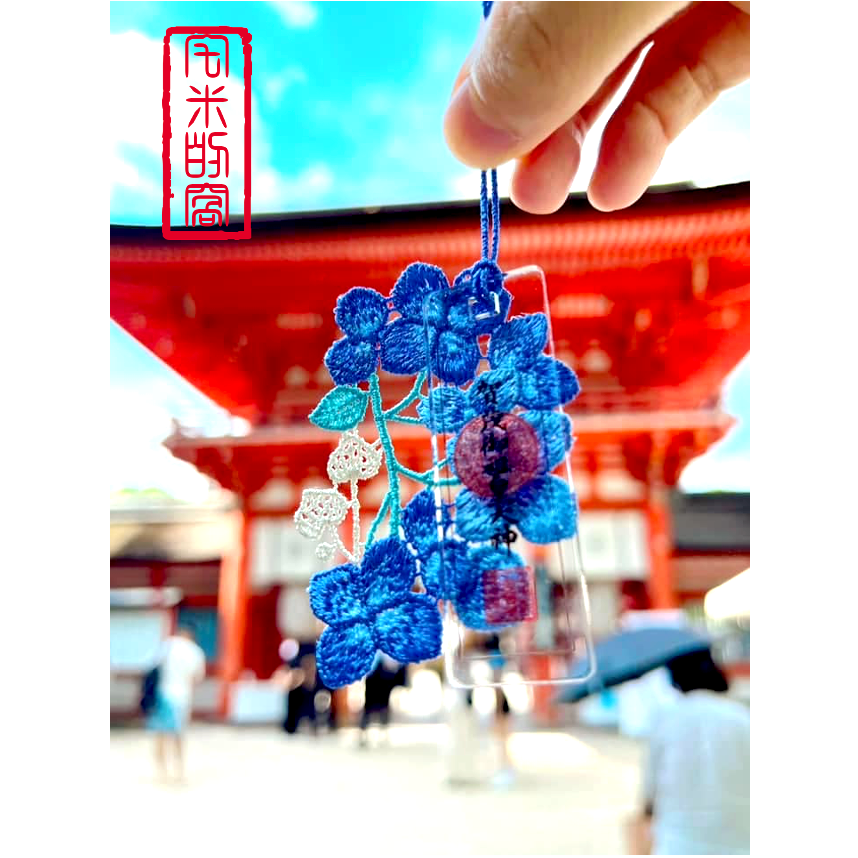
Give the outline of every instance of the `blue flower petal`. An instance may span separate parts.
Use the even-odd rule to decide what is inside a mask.
[[[474,382],[468,390],[468,403],[472,411],[476,414],[487,414],[495,411],[506,412],[511,412],[517,403],[518,395],[518,373],[512,366],[506,366],[499,369],[495,369],[481,374]]]
[[[447,468],[449,471],[451,476],[458,477],[455,466],[455,451],[456,443],[458,439],[459,435],[455,435],[446,439],[445,456],[447,463]],[[473,418],[470,416],[469,420]]]
[[[480,352],[474,340],[464,338],[452,331],[444,331],[440,333],[433,349],[432,371],[440,380],[461,386],[474,378],[481,356]]]
[[[422,324],[403,319],[396,319],[384,329],[381,339],[381,365],[383,369],[394,374],[414,375],[427,367],[426,346],[426,335]]]
[[[545,355],[540,355],[529,369],[521,374],[519,381],[519,404],[527,408],[540,409],[550,409],[569,402],[575,398],[580,391],[580,385],[576,375],[572,369],[560,361]]]
[[[546,544],[572,537],[577,529],[578,512],[576,499],[565,481],[557,476],[547,475],[530,482],[515,494],[512,501],[510,513],[522,535],[531,542],[538,544]]]
[[[520,556],[507,548],[485,546],[470,551],[471,561],[478,574],[482,593],[482,614],[479,628],[484,630],[499,629],[516,625],[524,619],[533,619],[535,606],[532,572]]]
[[[492,336],[488,352],[489,361],[492,367],[511,366],[523,369],[530,367],[546,346],[548,334],[548,324],[546,316],[541,312],[514,318],[498,328]]]
[[[519,555],[505,548],[496,548],[488,546],[469,550],[468,559],[469,577],[462,579],[452,597],[452,601],[459,619],[466,627],[480,631],[492,631],[511,625],[515,625],[517,621],[508,623],[488,622],[486,596],[492,597],[487,580],[487,574],[494,570],[498,570],[525,567],[525,563]]]
[[[485,606],[481,572],[474,564],[468,551],[467,563],[462,565],[468,573],[460,577],[449,596],[460,622],[468,628],[479,630],[488,630],[485,618]]]
[[[426,297],[436,290],[449,288],[449,283],[443,271],[436,266],[420,262],[416,262],[408,266],[402,273],[395,284],[392,294],[392,299],[395,307],[405,319],[423,322],[423,308]]]
[[[448,288],[430,295],[424,303],[423,312],[420,320],[421,324],[427,325],[431,329],[436,331],[449,330],[448,315],[450,306],[451,294]]]
[[[373,344],[361,341],[355,341],[345,338],[335,342],[329,349],[325,356],[324,361],[336,385],[353,385],[368,379],[377,368],[378,354]]]
[[[471,549],[469,553],[469,558],[474,567],[481,573],[489,570],[522,567],[527,566],[521,556],[505,547],[484,546]]]
[[[421,577],[426,590],[438,598],[451,599],[459,587],[473,576],[466,543],[461,540],[447,539],[442,543],[436,544],[426,558],[421,561]]]
[[[417,407],[417,413],[425,425],[434,433],[447,434],[458,432],[473,415],[465,393],[457,387],[438,387],[431,390],[427,397],[422,398]]]
[[[470,338],[476,336],[476,324],[470,298],[465,292],[450,292],[447,301],[447,314],[445,327],[464,337]]]
[[[347,626],[325,628],[317,644],[316,659],[320,677],[325,686],[332,689],[341,687],[355,682],[370,672],[374,663],[377,647],[370,627],[362,623],[357,623]]]
[[[468,489],[464,489],[456,497],[456,529],[458,534],[466,540],[477,542],[489,540],[504,533],[507,527],[506,508],[507,501],[498,510],[498,503],[493,499],[484,499],[475,494]]]
[[[361,563],[359,580],[364,596],[364,603],[369,614],[374,613],[402,601],[410,591],[417,575],[416,561],[404,542],[396,537],[388,537],[374,543],[366,552]]]
[[[387,299],[375,290],[362,287],[355,287],[339,297],[335,310],[335,319],[338,325],[349,338],[377,342],[378,335],[386,323],[389,315]]]
[[[410,593],[405,601],[397,606],[381,612],[376,618],[374,628],[376,641],[379,649],[395,660],[405,663],[418,662],[436,658],[441,654],[442,630],[442,619],[435,599],[427,594]]]
[[[545,471],[551,471],[565,459],[565,455],[572,446],[572,428],[571,421],[567,415],[557,411],[527,411],[520,415],[534,427],[541,442],[544,454],[543,467]]]
[[[421,556],[427,556],[431,550],[437,546],[439,541],[436,505],[434,494],[432,490],[427,488],[414,496],[404,509],[402,517],[402,524],[407,540]]]
[[[359,569],[353,564],[345,564],[312,576],[308,589],[310,605],[313,612],[322,622],[331,625],[351,622],[362,616],[362,606],[353,586]]]

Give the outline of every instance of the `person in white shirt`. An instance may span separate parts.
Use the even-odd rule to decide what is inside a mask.
[[[180,627],[175,634],[164,641],[159,656],[158,665],[159,669],[155,708],[149,720],[149,728],[156,733],[156,761],[160,775],[166,775],[168,738],[172,740],[177,770],[177,778],[184,779],[184,759],[183,736],[190,714],[194,686],[205,677],[205,654],[195,641],[193,631],[186,627]]]
[[[665,712],[650,737],[649,756],[644,775],[644,815],[650,822],[651,854],[672,855],[717,855],[750,854],[750,714],[747,707],[724,696],[729,687],[726,678],[707,651],[680,656],[667,664],[673,684],[683,693],[681,698]],[[635,852],[645,849],[639,845]]]

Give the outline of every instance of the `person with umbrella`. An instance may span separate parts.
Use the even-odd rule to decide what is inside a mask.
[[[750,854],[750,714],[746,706],[725,697],[729,683],[707,649],[680,655],[666,662],[672,683],[683,694],[676,704],[665,712],[653,731],[643,781],[644,808],[639,833],[649,830],[652,855],[715,855]],[[643,854],[639,842],[632,845],[634,854]]]
[[[681,693],[675,703],[662,712],[652,731],[643,780],[643,810],[630,826],[631,854],[750,854],[750,716],[747,707],[726,697],[729,682],[712,657],[709,641],[688,628],[655,626],[623,631],[605,639],[573,665],[571,677],[580,681],[561,690],[559,702],[574,702],[666,666],[673,686]]]

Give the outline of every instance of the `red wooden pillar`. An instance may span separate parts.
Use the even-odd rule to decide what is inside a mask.
[[[662,485],[651,486],[647,503],[648,542],[649,560],[649,578],[648,587],[652,609],[672,609],[678,605],[673,581],[671,560],[672,556],[672,541],[669,504],[667,489]]]
[[[248,558],[249,522],[245,511],[241,509],[231,513],[232,537],[229,548],[224,552],[221,563],[218,594],[218,611],[220,632],[219,655],[220,691],[219,712],[222,718],[228,717],[230,704],[230,686],[239,676],[244,666],[244,646],[247,623],[248,599]]]
[[[656,433],[653,439],[648,471],[647,521],[648,525],[649,578],[648,587],[652,608],[657,610],[672,609],[678,606],[672,574],[672,530],[670,518],[669,495],[664,480],[664,462],[669,438],[662,433]]]

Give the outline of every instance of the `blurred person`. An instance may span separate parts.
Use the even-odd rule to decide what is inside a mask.
[[[184,781],[184,735],[190,716],[194,687],[205,678],[205,654],[196,642],[193,629],[188,626],[180,626],[174,635],[167,638],[162,645],[157,662],[158,676],[154,707],[149,717],[148,727],[156,734],[155,741],[156,765],[160,776],[168,777],[167,752],[169,746],[173,749],[177,780]]]
[[[516,778],[508,748],[511,710],[507,696],[501,685],[492,688],[495,700],[491,720],[492,724],[493,752],[486,756],[493,761],[490,779],[494,786],[503,787],[511,785]],[[461,716],[471,717],[474,707],[474,689],[467,689],[463,695],[464,709],[453,732],[453,740],[463,745],[454,755],[469,760],[475,771],[467,774],[456,763],[457,773],[450,776],[450,782],[464,782],[481,779],[476,769],[484,768],[479,764],[480,755],[477,751],[473,729],[476,725],[471,723],[469,730]],[[463,641],[463,654],[469,653],[486,664],[489,669],[488,681],[501,682],[506,661],[500,636],[496,634],[486,636],[467,634]]]
[[[500,765],[492,780],[493,784],[501,787],[510,785],[516,779],[508,746],[510,731],[510,722],[511,710],[507,696],[502,686],[497,686],[493,689],[495,693],[495,704],[492,723],[497,742],[500,759]],[[483,641],[482,647],[489,656],[488,663],[492,671],[492,678],[494,682],[501,682],[503,678],[503,669],[507,663],[503,652],[501,639],[499,635],[492,635]],[[471,701],[469,692],[469,706]]]
[[[656,172],[669,144],[724,91],[750,77],[750,2],[689,3],[685,2],[497,2],[457,76],[443,129],[452,153],[469,167],[488,169],[516,159],[510,196],[519,208],[538,215],[555,211],[564,203],[580,162],[585,137],[620,88],[645,49],[650,47],[632,83],[603,130],[597,160],[588,188],[589,201],[598,210],[611,211],[631,205],[643,194]]]
[[[360,724],[360,736],[359,743],[361,747],[367,747],[367,734],[370,721],[373,715],[377,716],[385,732],[386,738],[390,717],[390,699],[393,688],[405,685],[407,676],[406,667],[380,651],[376,656],[375,666],[365,679],[365,699]]]
[[[683,695],[665,712],[653,730],[643,781],[644,807],[642,816],[631,825],[631,854],[702,855],[750,854],[750,712],[745,706],[726,697],[728,681],[707,650],[678,657],[666,664],[673,684]]]
[[[320,685],[317,673],[315,653],[305,653],[299,657],[298,666],[293,669],[289,690],[287,696],[286,712],[283,728],[288,734],[293,735],[298,731],[301,721],[307,719],[310,723],[310,730],[313,735],[317,735],[318,730],[316,704],[316,694]]]

